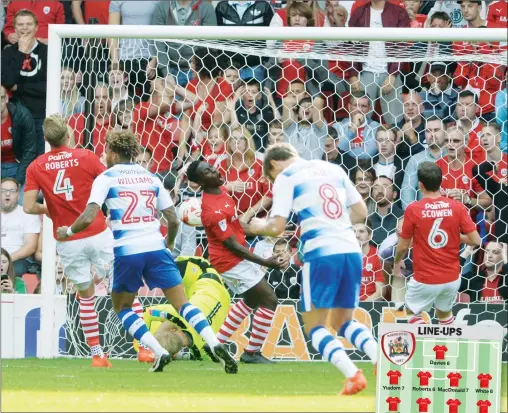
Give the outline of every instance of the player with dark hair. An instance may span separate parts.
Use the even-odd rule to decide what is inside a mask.
[[[98,176],[93,185],[86,209],[70,227],[64,226],[57,229],[57,238],[62,240],[87,229],[100,212],[104,202],[109,208],[114,238],[114,272],[112,292],[111,296],[114,309],[124,327],[134,338],[153,351],[155,358],[150,372],[161,372],[166,364],[171,361],[171,356],[152,335],[143,321],[132,309],[136,292],[144,285],[143,278],[150,289],[160,288],[168,300],[189,325],[205,340],[215,354],[224,364],[226,373],[237,373],[237,366],[235,361],[216,337],[201,310],[187,301],[182,284],[182,278],[169,250],[173,249],[179,223],[171,198],[160,180],[134,161],[139,153],[139,144],[137,136],[130,131],[112,131],[107,134],[106,161],[109,169]],[[157,211],[161,212],[168,224],[168,231],[166,242],[161,234]]]
[[[442,170],[434,162],[423,162],[418,169],[419,187],[424,196],[421,200],[409,204],[404,215],[404,222],[396,252],[394,263],[394,276],[401,276],[401,262],[408,252],[410,245],[414,243],[413,249],[414,259],[414,277],[408,282],[405,300],[406,312],[412,316],[408,323],[423,325],[424,321],[420,314],[434,306],[439,323],[446,326],[454,322],[452,308],[461,284],[460,273],[459,250],[462,243],[476,247],[481,244],[481,239],[467,209],[461,202],[442,196],[440,190],[442,179]]]
[[[245,318],[254,312],[254,317],[248,345],[240,360],[246,363],[273,363],[261,354],[262,347],[270,329],[277,305],[277,298],[273,290],[264,277],[264,270],[260,267],[285,268],[287,263],[278,255],[264,259],[252,253],[246,245],[245,234],[238,216],[235,202],[223,187],[224,179],[216,169],[204,161],[193,161],[187,169],[187,176],[190,181],[198,183],[203,190],[201,219],[207,235],[210,261],[216,270],[220,272],[225,282],[235,294],[243,294],[243,299],[238,301],[230,310],[227,318],[220,330],[217,337],[222,343],[226,342],[239,327]]]

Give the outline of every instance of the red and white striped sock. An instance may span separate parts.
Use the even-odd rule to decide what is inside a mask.
[[[240,326],[244,319],[252,313],[253,309],[247,306],[243,300],[239,300],[235,305],[233,305],[230,309],[227,317],[220,329],[217,335],[218,342],[224,343],[228,341],[231,336]]]
[[[266,308],[260,307],[255,312],[253,321],[249,340],[248,345],[245,351],[250,352],[256,352],[261,351],[262,347],[271,328],[273,318],[275,314],[274,312]]]
[[[92,356],[97,355],[104,358],[104,354],[100,344],[99,335],[99,329],[98,316],[95,310],[95,296],[93,296],[88,298],[80,297],[79,305],[80,309],[80,320],[84,335],[91,351]]]
[[[452,314],[449,318],[443,319],[439,319],[440,326],[441,325],[451,325],[454,321],[454,317]]]
[[[425,324],[425,320],[420,316],[412,316],[408,322],[410,324]]]
[[[140,302],[138,298],[136,297],[133,302],[132,309],[132,311],[136,314],[142,319],[144,319],[143,314],[144,310],[143,306]],[[143,348],[147,349],[149,348],[139,342],[139,346],[143,347]]]

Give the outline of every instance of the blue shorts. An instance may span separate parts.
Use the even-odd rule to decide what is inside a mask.
[[[114,260],[114,271],[112,292],[117,293],[125,292],[136,293],[144,285],[143,278],[150,289],[156,288],[165,289],[174,287],[182,283],[182,278],[171,254],[167,249],[116,257]]]
[[[305,262],[303,267],[302,276],[301,303],[303,312],[307,312],[312,310],[312,306],[317,309],[327,309],[338,308],[353,309],[357,307],[359,302],[359,296],[362,274],[362,256],[359,252],[333,255],[322,257]]]

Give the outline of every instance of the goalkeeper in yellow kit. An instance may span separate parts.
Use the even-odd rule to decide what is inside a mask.
[[[215,333],[219,330],[227,316],[230,305],[230,295],[225,287],[219,274],[206,259],[198,257],[179,257],[175,260],[182,277],[182,282],[188,301],[201,310]],[[165,349],[174,356],[184,348],[188,348],[192,359],[200,360],[211,354],[205,347],[205,342],[178,312],[169,304],[161,304],[146,308],[144,312],[144,320],[150,331]],[[134,342],[134,347],[138,352],[138,343]],[[138,357],[140,361],[150,361],[145,358],[142,360]]]

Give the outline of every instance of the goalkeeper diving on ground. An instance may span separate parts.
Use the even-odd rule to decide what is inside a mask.
[[[230,307],[230,295],[225,287],[219,274],[206,259],[198,257],[188,257],[180,256],[175,260],[182,277],[182,283],[187,297],[190,303],[201,310],[214,332],[217,333],[225,320]],[[207,355],[214,359],[213,353],[211,353],[202,338],[175,309],[171,304],[161,304],[145,308],[143,318],[148,328],[162,346],[176,358],[189,358],[195,360],[207,359]],[[150,359],[142,358],[138,356],[138,360],[152,363]],[[134,340],[134,348],[138,351],[138,343]],[[188,349],[188,353],[180,351]]]

